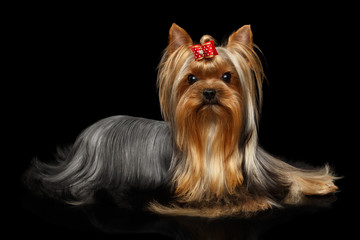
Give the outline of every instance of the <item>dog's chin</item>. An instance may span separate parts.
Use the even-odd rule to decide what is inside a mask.
[[[221,111],[224,107],[217,101],[207,101],[205,102],[204,102],[199,106],[198,111],[205,112],[203,111],[208,112],[217,112]]]

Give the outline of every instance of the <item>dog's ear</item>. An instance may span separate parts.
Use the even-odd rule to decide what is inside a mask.
[[[230,45],[240,43],[249,47],[250,48],[252,48],[253,42],[253,36],[250,25],[244,25],[244,26],[240,28],[229,37],[227,46],[232,46]]]
[[[178,24],[173,23],[169,31],[169,44],[168,49],[170,54],[172,53],[180,47],[184,45],[191,46],[193,42],[188,33],[182,28],[177,25]]]

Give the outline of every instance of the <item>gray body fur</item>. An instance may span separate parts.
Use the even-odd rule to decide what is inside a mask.
[[[72,147],[65,151],[59,151],[56,161],[51,163],[45,163],[35,159],[24,177],[25,184],[34,191],[74,205],[93,203],[95,193],[100,190],[106,190],[115,200],[120,205],[128,205],[127,199],[131,201],[129,193],[133,189],[146,192],[151,191],[155,192],[163,185],[171,195],[171,177],[177,166],[173,159],[176,150],[173,146],[173,140],[167,122],[127,116],[114,116],[99,121],[86,129],[77,139]],[[324,168],[306,169],[300,169],[292,166],[270,155],[257,145],[254,153],[244,150],[244,188],[255,196],[266,197],[272,206],[280,206],[283,202],[293,204],[299,202],[303,195],[296,181],[325,182],[330,185],[335,178],[327,164]],[[326,188],[320,187],[317,194],[326,194]],[[251,142],[245,146],[251,146]],[[139,197],[135,193],[135,198]]]
[[[99,121],[89,127],[79,136],[71,149],[67,151],[59,152],[55,163],[46,164],[35,159],[32,166],[25,175],[25,180],[30,187],[58,199],[74,204],[92,203],[94,193],[98,190],[103,189],[121,194],[125,189],[134,188],[142,190],[150,190],[155,189],[161,185],[167,177],[172,154],[172,142],[166,122],[126,116],[114,116]]]

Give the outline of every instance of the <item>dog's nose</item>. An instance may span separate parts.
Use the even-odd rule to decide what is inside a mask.
[[[203,95],[207,100],[211,100],[215,98],[216,93],[215,89],[206,89],[203,91]]]

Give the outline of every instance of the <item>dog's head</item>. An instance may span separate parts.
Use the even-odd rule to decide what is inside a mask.
[[[190,131],[197,129],[199,124],[206,128],[213,124],[223,124],[238,138],[246,134],[256,125],[259,106],[261,99],[261,88],[263,73],[261,62],[253,49],[252,33],[249,25],[244,26],[229,36],[227,43],[221,46],[216,46],[217,55],[211,58],[206,58],[196,61],[190,47],[194,44],[191,38],[186,31],[175,24],[173,24],[169,32],[169,44],[159,66],[158,83],[160,104],[164,119],[171,124],[171,128],[177,132],[176,136],[182,138]],[[214,39],[208,35],[203,35],[199,44],[203,44]],[[182,148],[182,141],[178,141],[178,146]]]

